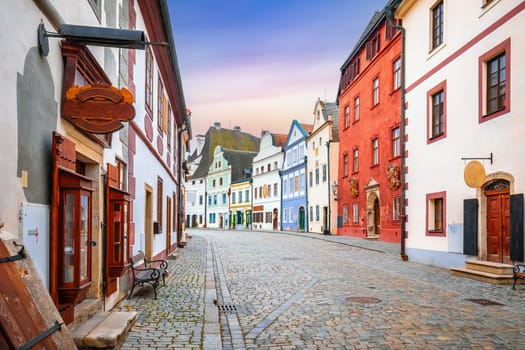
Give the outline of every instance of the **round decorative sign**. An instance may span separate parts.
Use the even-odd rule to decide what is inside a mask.
[[[485,170],[483,165],[478,161],[469,161],[464,170],[464,179],[466,183],[469,187],[475,188],[480,187],[483,183],[486,176]]]

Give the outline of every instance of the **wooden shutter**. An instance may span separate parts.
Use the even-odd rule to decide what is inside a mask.
[[[510,258],[512,261],[523,262],[524,260],[524,194],[515,194],[510,196]]]
[[[477,256],[478,252],[478,199],[465,199],[464,204],[463,216],[464,228],[463,253],[467,255],[472,255]]]

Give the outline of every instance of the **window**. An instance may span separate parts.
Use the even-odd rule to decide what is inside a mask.
[[[222,195],[222,203],[225,204],[227,203],[227,195],[228,194],[224,193]]]
[[[212,201],[212,199],[211,195],[209,196],[208,197],[208,205],[211,205]]]
[[[254,189],[254,198],[257,199],[258,199],[258,190],[256,186]]]
[[[380,47],[379,33],[375,33],[371,38],[371,39],[366,45],[366,58],[367,60],[371,60],[376,54],[378,54]]]
[[[236,194],[234,191],[231,196],[231,203],[234,204],[236,203]]]
[[[446,192],[440,192],[436,193],[426,194],[427,209],[426,207],[427,216],[426,220],[427,228],[427,235],[435,235],[442,236],[446,235],[445,227],[444,226],[446,215]]]
[[[349,222],[349,211],[348,204],[344,204],[343,207],[343,224],[348,224]]]
[[[267,171],[270,172],[271,170],[271,164],[267,164]]]
[[[393,90],[396,90],[400,88],[401,86],[401,58],[398,58],[394,61],[393,66]]]
[[[446,96],[445,92],[446,86],[446,82],[442,82],[428,92],[429,114],[428,118],[429,126],[428,135],[429,143],[436,141],[445,137],[446,135]]]
[[[199,195],[199,205],[203,205],[203,195]]]
[[[215,188],[216,186],[216,179],[213,179],[212,182],[212,187]]]
[[[372,141],[372,166],[377,166],[379,163],[379,145],[378,138],[374,138]]]
[[[163,84],[159,75],[158,82],[158,91],[157,114],[157,124],[159,132],[159,133],[163,134],[165,130],[165,121],[166,117],[165,115],[166,111],[166,107],[167,101],[164,93],[164,89]]]
[[[313,174],[310,170],[309,175],[309,186],[312,187],[313,185]]]
[[[162,178],[158,177],[157,182],[157,220],[159,227],[160,232],[162,232],[162,220],[163,200],[163,182]]]
[[[217,194],[213,195],[213,204],[216,205],[217,205],[217,195],[215,195]]]
[[[220,186],[224,185],[223,184],[223,178],[221,177],[220,176],[219,181]]]
[[[245,190],[245,197],[244,201],[247,202],[249,202],[249,190],[247,190],[249,189]]]
[[[167,107],[167,113],[166,117],[167,121],[166,129],[167,147],[168,152],[171,152],[172,136],[172,112],[171,107],[168,102]]]
[[[400,129],[399,127],[392,129],[392,156],[393,158],[398,157],[401,155],[401,146]]]
[[[319,185],[320,175],[320,173],[319,168],[316,168],[315,171],[315,184],[318,185]]]
[[[355,97],[354,100],[354,122],[358,121],[360,118],[360,110],[359,105],[360,107],[360,101],[359,97]]]
[[[315,213],[316,221],[320,221],[320,206],[318,205],[316,205],[315,209]]]
[[[278,197],[278,183],[274,183],[274,185],[273,190],[275,198],[277,195]]]
[[[148,48],[146,48],[145,53],[146,57],[145,88],[145,104],[150,113],[150,117],[152,117],[151,112],[153,108],[153,56],[151,50]]]
[[[354,224],[358,224],[359,222],[359,207],[358,203],[353,203],[352,207],[353,209],[353,222]]]
[[[322,182],[326,182],[327,180],[327,166],[328,165],[324,164],[322,166]]]
[[[443,43],[444,27],[443,14],[444,6],[443,1],[439,1],[431,10],[432,14],[432,44],[431,48],[432,50],[438,47]]]
[[[377,78],[373,80],[373,106],[376,106],[378,103],[379,105],[379,78]]]
[[[401,215],[401,198],[399,197],[393,197],[392,202],[392,220],[395,221],[400,221]]]
[[[504,52],[488,61],[486,65],[487,67],[487,84],[486,88],[487,94],[486,100],[487,104],[486,109],[488,115],[499,111],[505,109],[506,92],[507,94],[506,85],[506,54]]]
[[[242,191],[238,191],[238,199],[239,203],[242,203],[243,202],[242,195]]]
[[[309,208],[309,221],[312,222],[313,220],[313,208],[311,205]]]
[[[286,179],[285,179],[282,181],[283,185],[283,196],[286,195],[287,195],[288,188]],[[257,198],[257,193],[255,193],[255,197]]]
[[[353,150],[353,172],[358,172],[359,168],[359,151],[357,148]]]
[[[127,183],[126,178],[127,180],[127,175],[126,164],[122,161],[118,159],[116,159],[116,165],[118,173],[118,188],[123,191],[127,191],[127,187],[126,185]]]
[[[287,222],[287,209],[285,208],[283,208],[283,222]]]
[[[344,128],[348,128],[350,124],[350,108],[347,104],[344,109]]]
[[[349,158],[348,154],[345,153],[343,156],[343,176],[346,177],[349,175]]]

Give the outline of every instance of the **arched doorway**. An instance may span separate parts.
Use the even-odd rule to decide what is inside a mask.
[[[304,231],[305,229],[306,218],[305,213],[305,208],[301,206],[299,209],[299,215],[298,220],[299,218],[298,225],[299,225],[298,230],[300,231]]]
[[[484,189],[484,194],[486,197],[486,225],[487,233],[486,238],[487,242],[487,260],[494,262],[511,264],[510,253],[510,185],[507,180],[499,179],[488,184]]]
[[[272,215],[273,221],[273,230],[277,230],[278,226],[278,209],[276,208],[274,208],[273,213],[273,217]]]
[[[368,193],[367,206],[367,233],[368,237],[377,237],[380,233],[380,225],[381,221],[380,216],[380,202],[376,191]]]

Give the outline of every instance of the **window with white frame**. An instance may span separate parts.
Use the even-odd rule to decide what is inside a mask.
[[[342,217],[343,221],[343,224],[348,224],[349,222],[349,209],[348,204],[344,204],[343,207],[343,213]]]
[[[398,157],[401,155],[401,146],[400,129],[401,128],[397,127],[393,129],[392,130],[392,156],[393,158]]]
[[[401,86],[401,58],[398,58],[394,61],[393,66],[393,90],[396,90],[400,88]]]
[[[359,96],[358,96],[354,98],[354,122],[358,121],[360,118],[360,101]]]
[[[359,222],[359,204],[357,203],[353,203],[352,205],[353,213],[353,217],[352,215],[353,220],[351,221],[355,224],[358,224]]]
[[[378,138],[374,138],[372,141],[372,166],[377,166],[379,163],[379,143]]]
[[[379,105],[379,78],[375,78],[373,81],[373,106],[376,106],[378,103]]]

